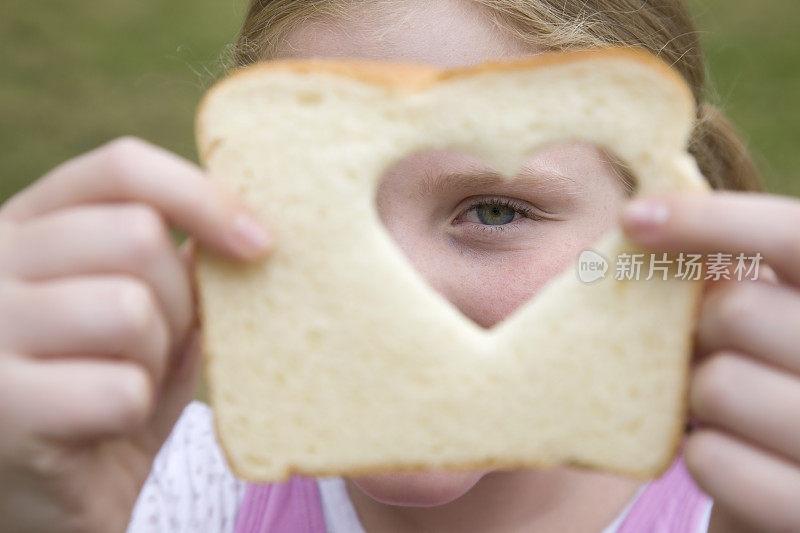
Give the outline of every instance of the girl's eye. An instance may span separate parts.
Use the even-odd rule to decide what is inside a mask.
[[[495,232],[510,229],[517,225],[512,223],[522,218],[526,218],[534,220],[540,220],[544,217],[539,216],[529,205],[506,198],[481,198],[472,202],[456,219],[454,223],[467,225],[469,230],[473,228],[478,230]]]
[[[476,215],[481,223],[489,225],[503,225],[513,221],[517,213],[514,209],[508,206],[492,204],[483,204],[474,208]]]

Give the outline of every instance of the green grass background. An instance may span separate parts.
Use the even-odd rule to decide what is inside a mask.
[[[140,136],[196,161],[192,132],[193,113],[201,94],[222,71],[221,54],[234,38],[247,7],[245,0],[54,0],[43,2],[4,0],[0,5],[0,195],[0,202],[60,162],[123,134]],[[713,83],[710,96],[727,111],[749,142],[770,191],[800,196],[798,133],[800,126],[800,42],[796,28],[800,21],[800,3],[796,0],[695,0],[691,1],[709,58]]]

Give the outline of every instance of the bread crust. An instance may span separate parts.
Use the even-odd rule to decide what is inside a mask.
[[[489,73],[538,68],[587,61],[622,59],[636,62],[660,72],[665,82],[673,84],[676,89],[683,93],[685,98],[694,102],[694,97],[681,75],[656,57],[641,48],[619,48],[578,50],[563,52],[549,52],[506,61],[491,61],[472,66],[445,69],[427,64],[408,62],[389,62],[359,59],[323,59],[319,58],[305,59],[279,59],[259,62],[236,69],[214,85],[201,99],[195,118],[196,140],[201,159],[205,159],[214,147],[199,136],[202,131],[199,125],[209,100],[219,91],[229,84],[270,72],[281,71],[300,73],[328,73],[350,78],[362,82],[399,90],[420,91],[428,89],[431,85],[465,77]]]

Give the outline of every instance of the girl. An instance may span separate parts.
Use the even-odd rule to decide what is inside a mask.
[[[209,183],[194,165],[143,141],[125,137],[62,164],[0,207],[0,510],[4,531],[191,531],[419,531],[800,531],[800,421],[800,289],[800,202],[756,193],[724,192],[699,197],[662,197],[628,201],[627,190],[594,147],[576,143],[550,147],[525,162],[533,174],[552,169],[564,182],[530,180],[523,187],[481,180],[478,188],[449,182],[419,189],[424,176],[436,173],[489,173],[485,163],[466,154],[450,152],[419,153],[404,160],[385,177],[376,199],[380,216],[399,245],[428,282],[475,322],[488,328],[514,310],[621,216],[630,239],[659,251],[761,253],[775,272],[768,280],[714,283],[705,293],[696,339],[697,363],[692,373],[690,405],[698,426],[685,440],[682,454],[662,478],[645,485],[621,477],[569,468],[542,471],[423,473],[309,480],[301,478],[271,486],[247,485],[231,476],[215,445],[206,407],[190,401],[198,373],[197,325],[190,282],[194,240],[242,262],[261,258],[270,251],[270,232],[232,198]],[[337,56],[425,62],[447,67],[565,48],[632,45],[645,47],[676,67],[691,86],[699,103],[691,150],[714,188],[755,191],[759,184],[751,161],[726,120],[702,99],[704,64],[686,8],[680,0],[419,0],[367,2],[352,0],[253,0],[235,49],[236,65],[277,57]],[[167,225],[183,228],[193,239],[178,251],[172,246]]]

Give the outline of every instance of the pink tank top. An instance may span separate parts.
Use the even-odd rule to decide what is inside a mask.
[[[235,533],[325,533],[325,523],[318,486],[314,478],[295,476],[283,483],[262,485],[252,484],[247,486],[235,527]],[[682,454],[679,454],[666,473],[648,485],[630,509],[619,528],[617,533],[693,533],[697,532],[711,499],[698,488],[686,469]]]

